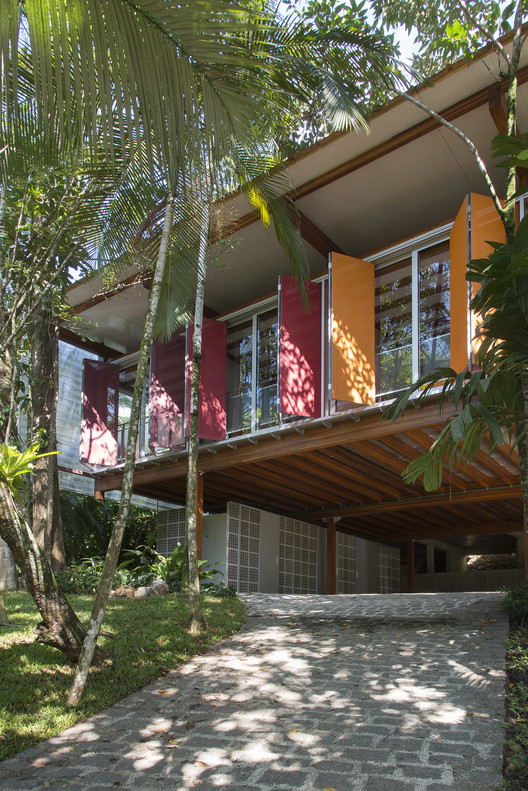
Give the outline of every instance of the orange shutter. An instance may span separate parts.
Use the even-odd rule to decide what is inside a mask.
[[[471,259],[487,258],[493,250],[487,241],[506,242],[505,229],[491,197],[471,193]],[[472,354],[474,359],[481,342],[474,339],[480,322],[479,317],[471,313]],[[477,292],[479,288],[479,283],[473,283],[473,297]]]
[[[491,197],[473,193],[465,198],[452,227],[450,238],[450,277],[451,367],[460,372],[468,366],[470,349],[473,357],[478,347],[473,340],[478,320],[469,312],[469,284],[465,278],[469,259],[486,258],[493,251],[487,241],[505,242],[505,233],[503,225]],[[478,284],[473,284],[473,295],[478,288]]]
[[[460,372],[466,368],[468,363],[468,343],[469,339],[468,316],[468,283],[465,278],[467,269],[468,255],[468,199],[465,198],[452,227],[450,237],[450,330],[451,366],[455,371]]]
[[[363,404],[373,404],[375,400],[375,345],[374,322],[374,264],[341,254],[331,253],[332,281],[332,398]]]

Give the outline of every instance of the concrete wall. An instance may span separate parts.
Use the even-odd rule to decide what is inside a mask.
[[[355,546],[356,560],[356,581],[355,592],[359,594],[362,593],[378,593],[378,543],[359,538],[356,538]]]
[[[224,576],[223,579],[224,584],[227,584],[226,566],[227,534],[227,514],[216,514],[203,517],[202,540],[202,557],[210,563],[218,563],[215,567],[221,571]]]
[[[272,513],[260,510],[260,534],[259,538],[260,554],[259,563],[260,573],[259,588],[260,592],[266,592],[273,593],[278,592],[279,586],[279,555],[280,533],[280,517]]]
[[[415,574],[415,592],[440,592],[495,591],[502,587],[513,587],[524,581],[524,569],[507,569],[500,570],[452,572],[431,574]]]

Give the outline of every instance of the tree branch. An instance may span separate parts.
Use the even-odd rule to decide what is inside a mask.
[[[477,148],[473,142],[458,128],[417,98],[396,88],[395,90],[396,94],[412,103],[444,126],[457,136],[464,142],[471,152],[479,170],[485,181],[500,217],[504,222],[505,216],[505,212],[485,164],[481,157]]]

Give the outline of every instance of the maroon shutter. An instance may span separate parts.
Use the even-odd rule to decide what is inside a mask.
[[[184,444],[185,384],[185,335],[178,335],[165,342],[154,341],[152,346],[151,369],[150,443],[153,447],[164,448],[174,448]]]
[[[280,411],[284,414],[318,418],[321,414],[321,285],[317,283],[307,283],[307,292],[310,311],[301,300],[294,277],[280,276]]]
[[[93,465],[113,466],[117,463],[118,400],[119,394],[119,369],[116,365],[88,360],[84,360],[83,392],[83,403],[81,433],[80,460]]]
[[[199,420],[198,435],[200,439],[219,440],[226,439],[226,376],[227,354],[227,326],[225,322],[204,318],[203,322],[202,345],[202,356],[200,374],[199,409]],[[188,326],[188,356],[192,361],[192,336],[194,324]],[[188,365],[188,404],[190,404],[190,390],[192,363]]]

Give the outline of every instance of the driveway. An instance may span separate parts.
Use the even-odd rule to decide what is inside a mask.
[[[0,765],[0,789],[106,791],[124,788],[144,791],[232,789],[236,791],[432,791],[497,791],[501,785],[505,677],[503,671],[507,622],[498,593],[459,593],[329,596],[252,594],[242,595],[247,607],[247,623],[237,635],[103,712]]]

